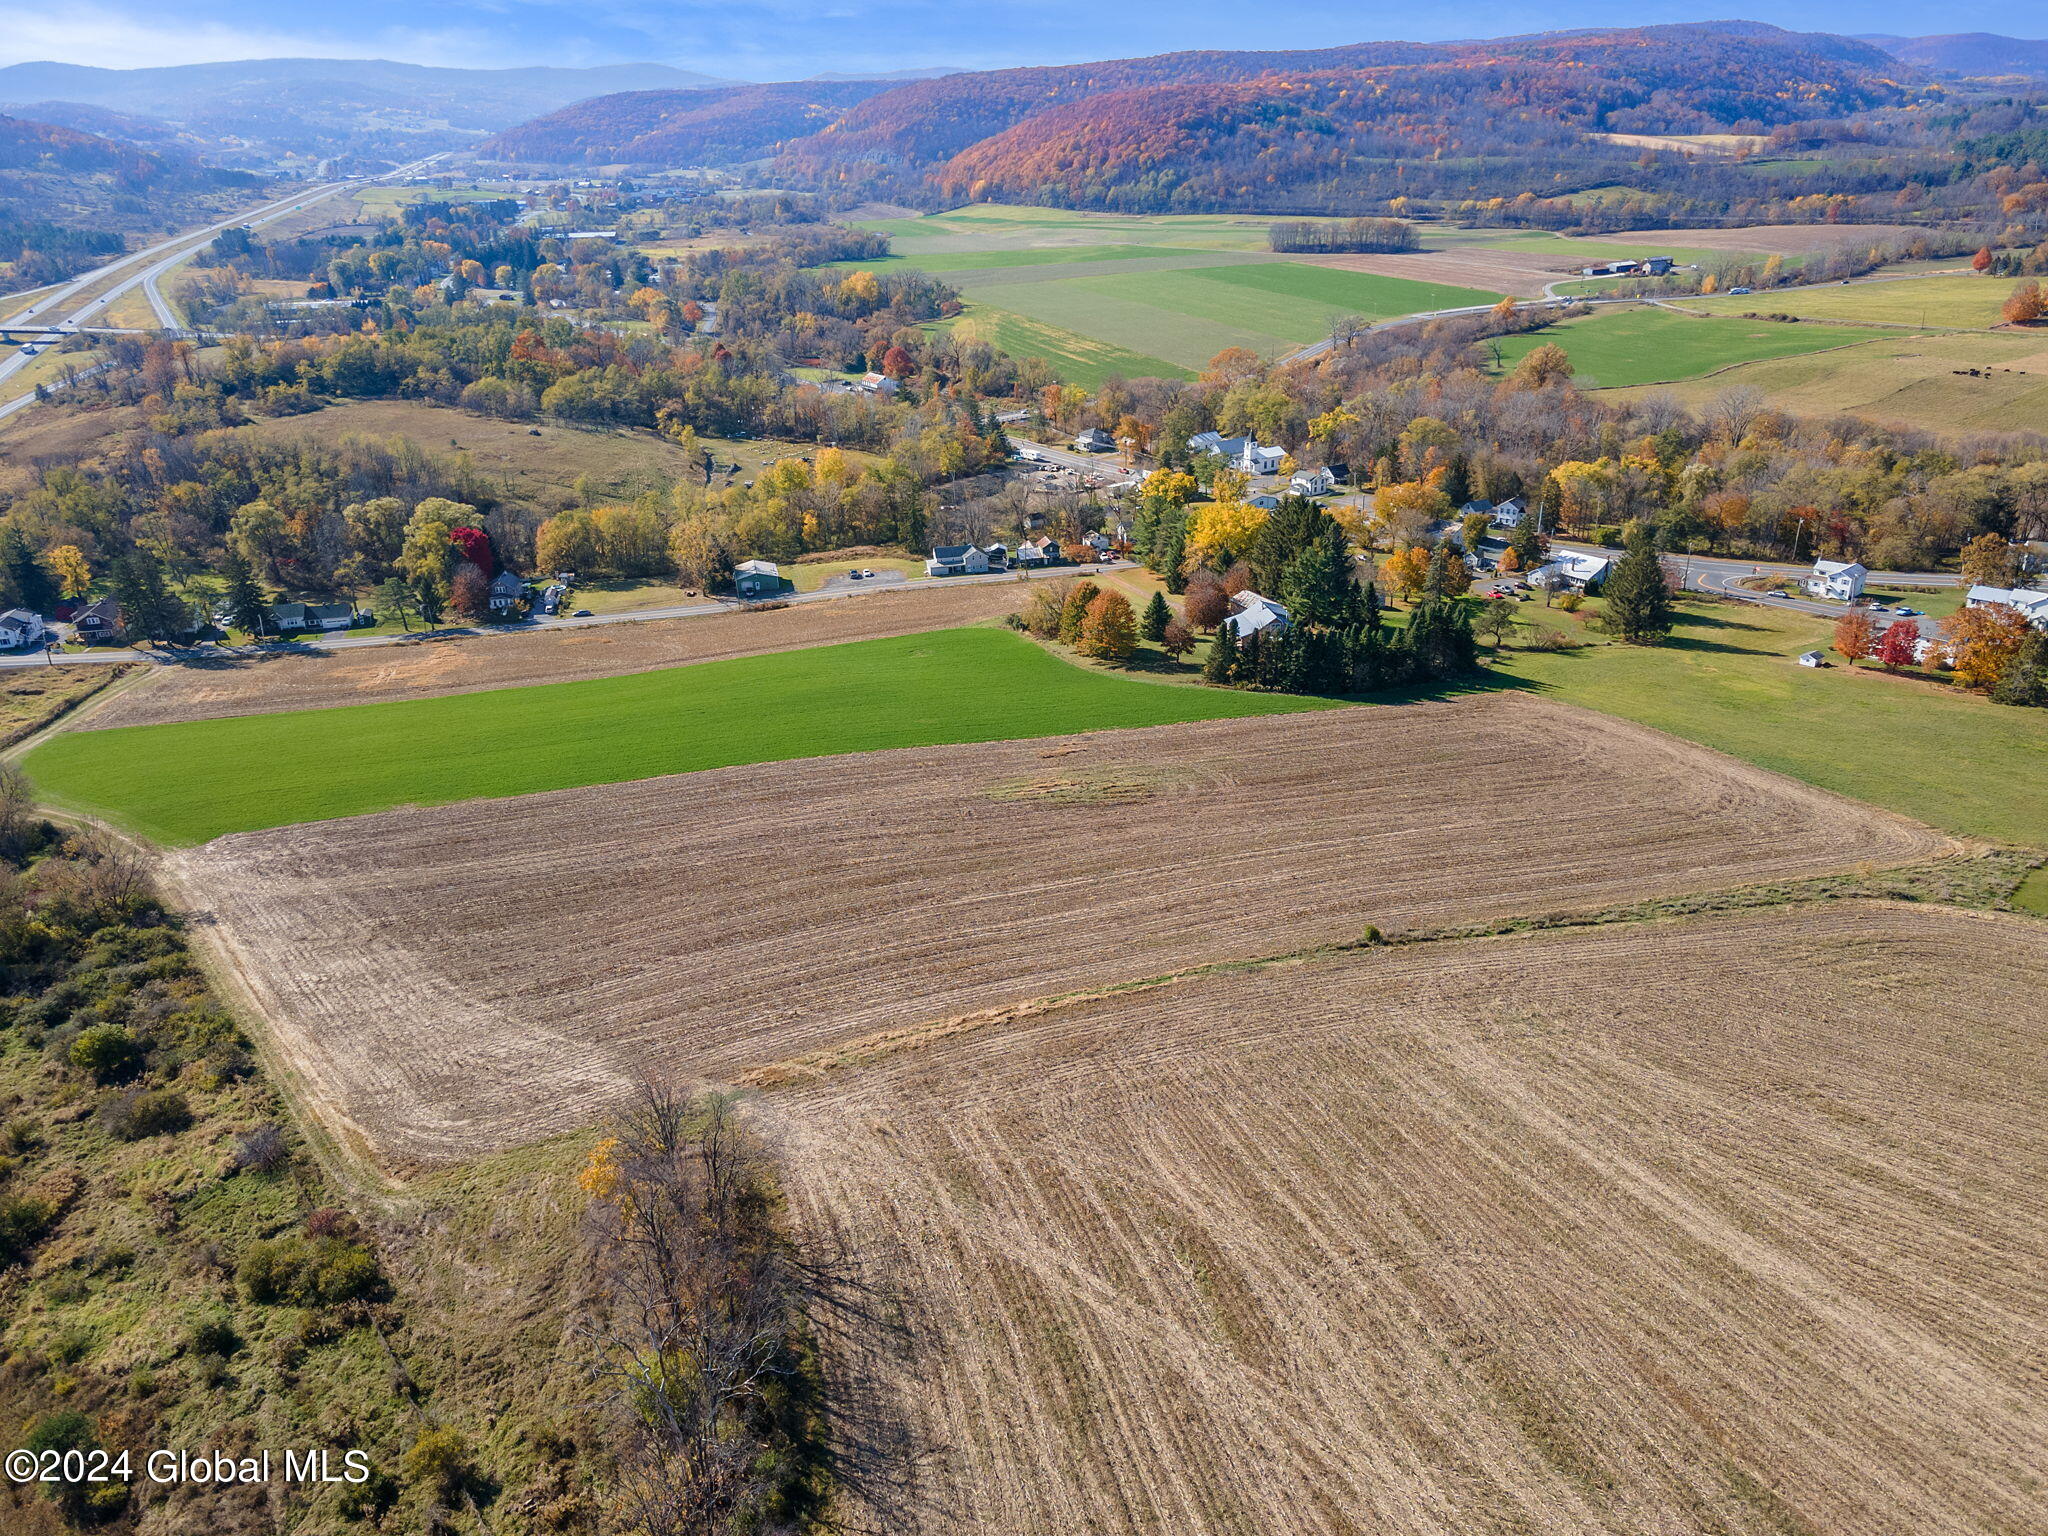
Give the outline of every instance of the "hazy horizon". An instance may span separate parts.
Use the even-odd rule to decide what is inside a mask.
[[[10,0],[0,0],[0,66],[38,62],[129,68],[287,58],[376,59],[424,65],[483,68],[657,64],[742,80],[797,79],[820,73],[877,73],[932,68],[985,69],[1072,62],[1196,49],[1287,49],[1383,40],[1446,41],[1560,29],[1556,10],[1510,0],[1467,6],[1428,0],[1376,18],[1353,7],[1312,0],[1269,13],[1247,29],[1241,9],[1209,0],[1135,0],[1113,11],[1072,0],[1046,0],[1026,13],[970,13],[936,0],[842,0],[828,6],[784,0],[658,5],[612,0],[572,6],[541,0],[456,0],[437,9],[440,25],[421,28],[414,6],[370,0],[352,9],[357,25],[337,25],[326,7],[257,4],[254,0],[173,0],[151,7],[91,3],[55,12]],[[2011,11],[1975,0],[1940,7],[1920,0],[1819,0],[1790,30],[1917,36],[1977,32],[2011,34]],[[1728,19],[1728,13],[1684,5],[1590,0],[1567,18],[1571,29]]]

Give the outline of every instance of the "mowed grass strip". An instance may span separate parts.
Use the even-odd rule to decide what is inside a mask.
[[[1846,326],[1811,326],[1729,318],[1696,317],[1653,306],[1616,306],[1500,342],[1504,368],[1511,369],[1529,352],[1546,343],[1560,346],[1571,360],[1579,386],[1594,388],[1628,387],[1693,378],[1727,367],[1761,359],[1813,353],[1888,337],[1886,332]]]
[[[763,762],[949,743],[983,742],[1334,707],[1325,701],[1156,685],[1077,668],[1006,630],[962,629],[730,660],[629,676],[388,703],[59,735],[28,753],[24,766],[43,797],[168,845],[191,845],[230,833],[417,805],[503,797]]]

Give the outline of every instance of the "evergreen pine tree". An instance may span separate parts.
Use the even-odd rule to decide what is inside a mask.
[[[115,562],[111,576],[112,593],[120,608],[124,630],[158,642],[177,637],[185,629],[185,608],[169,591],[161,564],[146,550],[140,548]]]
[[[1543,542],[1537,533],[1531,517],[1525,513],[1523,520],[1511,533],[1508,547],[1517,555],[1518,568],[1525,573],[1543,564]]]
[[[1384,607],[1375,581],[1367,581],[1365,588],[1361,617],[1362,628],[1367,635],[1377,640],[1383,626]]]
[[[1646,530],[1632,530],[1628,550],[1604,585],[1605,623],[1610,632],[1628,643],[1656,643],[1670,632],[1675,616],[1669,588],[1656,548]]]
[[[1152,556],[1147,562],[1150,568],[1161,575],[1168,592],[1178,596],[1186,591],[1186,578],[1183,568],[1189,519],[1184,509],[1172,509],[1162,513],[1152,541]]]
[[[246,557],[231,543],[220,567],[226,583],[223,607],[229,622],[235,627],[255,636],[261,636],[269,627],[268,605],[263,592]]]
[[[57,581],[17,528],[9,527],[0,537],[0,601],[11,607],[21,607],[40,614],[47,613],[58,597]]]
[[[1348,544],[1341,530],[1334,526],[1306,547],[1287,564],[1279,584],[1279,595],[1295,625],[1347,627],[1359,621],[1360,597],[1353,577]]]
[[[1146,606],[1141,623],[1141,632],[1145,640],[1157,644],[1164,636],[1166,627],[1173,617],[1162,593],[1155,592]]]
[[[1990,698],[1999,703],[2019,706],[2048,707],[2048,632],[2034,631],[2008,661],[1991,691]]]
[[[1204,681],[1221,686],[1231,686],[1237,679],[1239,648],[1237,644],[1234,624],[1226,622],[1219,627],[1204,666]]]

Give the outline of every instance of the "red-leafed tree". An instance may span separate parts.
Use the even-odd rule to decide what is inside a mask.
[[[1921,636],[1917,623],[1910,619],[1898,619],[1886,627],[1879,641],[1875,654],[1877,659],[1887,670],[1895,671],[1913,664],[1918,658],[1918,648]]]
[[[1229,598],[1222,585],[1214,575],[1205,571],[1190,579],[1183,601],[1183,616],[1189,625],[1202,630],[1214,629],[1230,612]]]
[[[461,559],[477,569],[486,581],[495,573],[496,564],[489,537],[482,529],[466,526],[457,526],[450,529],[449,539]]]
[[[1974,257],[1971,264],[1974,270],[1980,273],[1988,271],[1993,264],[1994,258],[1993,253],[1989,246],[1985,246],[1978,251]]]
[[[891,345],[884,354],[880,371],[891,378],[900,379],[909,377],[915,370],[915,363],[908,352],[899,346]]]

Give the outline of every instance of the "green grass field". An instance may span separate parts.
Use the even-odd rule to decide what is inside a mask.
[[[1935,431],[2007,431],[2016,423],[2048,421],[2048,338],[2006,333],[1944,334],[1902,337],[1893,332],[1882,339],[1830,351],[1760,361],[1659,391],[1698,409],[1723,390],[1740,385],[1758,389],[1773,408],[1809,416],[1853,415]]]
[[[1729,366],[1759,359],[1814,352],[1883,337],[1885,333],[1848,327],[1813,327],[1729,318],[1699,318],[1652,306],[1615,306],[1502,342],[1503,366],[1510,369],[1531,350],[1548,342],[1561,346],[1572,360],[1580,387],[1625,387],[1695,378]]]
[[[1097,339],[975,300],[969,304],[961,316],[946,324],[962,337],[983,341],[1016,359],[1037,358],[1045,362],[1060,379],[1094,389],[1112,375],[1127,377],[1192,378],[1192,370],[1147,353]]]
[[[1826,646],[1831,627],[1797,613],[1689,598],[1673,640],[1662,648],[1603,645],[1568,652],[1504,651],[1502,672],[1547,695],[1644,724],[1795,778],[1914,817],[1951,833],[2048,847],[2048,711],[1999,706],[1968,695],[1870,673],[1800,668],[1793,659],[1803,649]],[[1574,622],[1553,610],[1537,621],[1556,628]]]
[[[1859,282],[1815,288],[1685,300],[1687,307],[1720,313],[1782,313],[1809,319],[1965,330],[1984,329],[1999,323],[2001,308],[2015,283],[1973,275],[1930,276]]]
[[[703,664],[646,674],[369,705],[60,735],[30,751],[22,764],[43,797],[163,843],[185,846],[233,832],[419,805],[508,796],[768,761],[947,743],[987,741],[1334,707],[1328,701],[1154,685],[1071,665],[1023,638],[999,629],[961,629]]]

